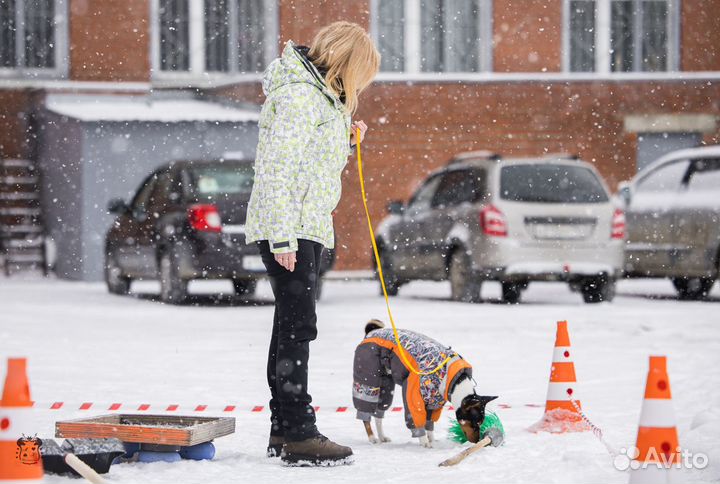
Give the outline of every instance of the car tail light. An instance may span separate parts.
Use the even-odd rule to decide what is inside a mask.
[[[507,236],[507,223],[504,215],[498,208],[493,205],[484,206],[480,213],[480,221],[482,232],[486,235],[499,237],[503,237]]]
[[[613,216],[612,220],[611,231],[611,239],[624,239],[626,226],[626,221],[624,212],[620,209],[616,209]]]
[[[188,216],[191,227],[199,231],[212,232],[220,232],[222,227],[221,217],[216,207],[210,204],[197,204],[189,207],[188,212]]]

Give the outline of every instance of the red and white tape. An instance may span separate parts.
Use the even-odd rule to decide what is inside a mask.
[[[33,408],[41,410],[86,411],[121,411],[144,412],[176,412],[219,413],[239,413],[243,412],[258,413],[268,410],[266,405],[256,405],[252,406],[231,404],[219,405],[197,404],[166,404],[132,403],[84,402],[72,402],[56,401],[54,402],[33,402]],[[346,406],[314,406],[315,412],[340,413],[352,412],[352,407]],[[398,406],[389,408],[389,412],[401,412],[404,408]],[[503,409],[513,408],[512,405],[500,403],[497,407]],[[522,406],[536,408],[544,405],[528,403]],[[451,405],[446,409],[453,410]]]

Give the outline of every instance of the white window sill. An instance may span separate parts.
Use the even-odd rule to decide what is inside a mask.
[[[567,82],[607,81],[613,82],[667,80],[720,80],[720,71],[677,71],[675,72],[650,72],[608,73],[604,74],[595,72],[582,73],[578,72],[513,72],[509,73],[489,72],[467,73],[418,73],[380,72],[374,81],[378,82],[435,82],[439,83],[456,82],[481,83],[486,82],[526,82],[530,81]]]
[[[206,73],[199,75],[192,73],[180,73],[163,72],[161,73],[155,73],[152,78],[152,86],[158,88],[200,88],[204,89],[221,87],[234,84],[245,83],[253,83],[262,81],[263,73]]]
[[[135,92],[145,92],[149,91],[151,87],[150,83],[138,82],[91,81],[79,81],[64,79],[43,79],[33,78],[29,79],[17,78],[4,78],[0,75],[0,89],[14,89],[35,88],[52,90],[56,89],[61,90],[89,90],[100,91],[105,90],[112,91]]]

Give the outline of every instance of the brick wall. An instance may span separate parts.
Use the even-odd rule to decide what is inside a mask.
[[[30,155],[29,132],[28,134],[30,112],[32,108],[32,93],[28,90],[0,90],[0,158],[26,158]]]
[[[682,8],[681,47],[681,70],[696,71],[720,71],[720,32],[718,14],[720,10],[720,0],[683,0],[681,4]]]
[[[298,43],[308,45],[317,31],[323,26],[335,21],[340,20],[355,22],[368,28],[369,24],[369,7],[367,1],[327,0],[279,0],[279,20],[280,42],[281,50],[286,40],[290,39]]]
[[[612,188],[635,173],[637,134],[623,132],[624,115],[646,113],[709,113],[720,117],[720,83],[666,81],[662,82],[602,83],[539,83],[422,84],[408,86],[403,83],[378,83],[363,96],[357,119],[364,119],[370,128],[363,152],[372,217],[378,222],[385,214],[385,207],[391,199],[407,200],[418,183],[432,170],[443,165],[453,154],[466,150],[489,149],[507,156],[533,156],[547,151],[577,153],[585,160],[594,162]],[[344,194],[335,218],[339,241],[338,268],[368,268],[370,258],[367,231],[364,225],[354,157],[349,163],[343,182]],[[708,143],[720,143],[720,132],[705,136]]]
[[[364,148],[371,213],[377,222],[384,216],[386,202],[392,199],[407,199],[416,185],[431,171],[459,151],[490,148],[507,156],[537,155],[546,151],[572,152],[597,165],[612,187],[634,173],[638,135],[622,131],[625,114],[698,113],[720,116],[720,83],[713,81],[613,81],[589,82],[509,82],[428,83],[378,82],[363,94],[356,119],[364,119],[371,128]],[[150,76],[149,0],[102,1],[90,0],[70,0],[70,80],[117,81],[148,81]],[[553,72],[561,70],[562,0],[514,0],[493,2],[494,71],[501,72]],[[369,28],[369,1],[279,0],[280,48],[287,39],[308,44],[319,28],[337,19],[350,20]],[[681,56],[683,70],[720,70],[720,32],[716,27],[720,0],[682,0]],[[344,177],[344,194],[336,215],[338,238],[338,268],[369,268],[369,240],[364,226],[355,161],[351,159]],[[22,90],[0,90],[0,155],[5,156],[28,156],[26,115],[31,105],[30,94]],[[261,103],[263,99],[259,83],[244,83],[208,92],[243,101]],[[720,133],[705,134],[706,143],[720,143]]]
[[[561,70],[562,29],[562,0],[539,1],[517,0],[494,1],[493,8],[493,64],[495,72],[552,72]]]
[[[148,82],[150,77],[150,59],[149,55],[150,41],[150,13],[149,0],[100,1],[94,0],[70,0],[70,76],[71,80],[94,81],[131,81]]]

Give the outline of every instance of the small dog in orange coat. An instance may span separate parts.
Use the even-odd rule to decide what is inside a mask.
[[[394,333],[391,328],[385,328],[381,321],[375,319],[368,322],[365,327],[365,337],[356,349],[354,360],[353,402],[357,412],[357,418],[363,422],[369,441],[375,443],[391,441],[383,432],[382,421],[384,413],[392,403],[395,385],[402,386],[406,425],[423,447],[432,447],[434,424],[440,417],[444,405],[449,400],[455,409],[458,422],[469,441],[475,443],[480,439],[480,427],[484,421],[486,404],[498,397],[477,395],[472,377],[472,367],[453,350],[424,335],[407,330],[398,330],[402,350],[397,346]],[[449,356],[449,361],[438,371],[430,375],[416,375],[408,366],[400,355],[401,350],[412,367],[422,373],[432,371]],[[375,420],[378,436],[374,435],[371,424],[372,416]]]

